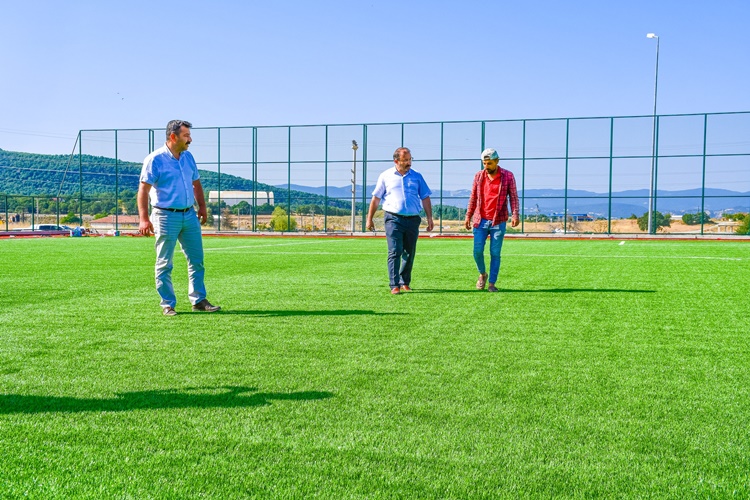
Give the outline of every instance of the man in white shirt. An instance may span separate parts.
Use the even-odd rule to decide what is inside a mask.
[[[431,191],[421,174],[411,169],[412,159],[409,148],[401,147],[394,152],[394,166],[380,174],[374,190],[366,221],[367,228],[374,231],[375,227],[373,217],[382,198],[383,204],[386,237],[388,244],[388,266],[391,294],[396,295],[402,292],[410,292],[411,275],[421,221],[420,212],[423,207],[427,218],[427,231],[431,231],[434,227],[430,197]]]

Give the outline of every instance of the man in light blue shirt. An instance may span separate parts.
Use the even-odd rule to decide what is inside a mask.
[[[412,158],[409,148],[399,147],[394,153],[394,167],[380,174],[374,190],[367,217],[366,225],[368,229],[375,231],[373,217],[381,200],[385,216],[385,229],[388,246],[388,266],[391,294],[396,295],[402,292],[409,292],[416,247],[421,222],[420,211],[424,209],[427,219],[427,231],[431,231],[434,227],[430,197],[431,191],[421,174],[411,169]]]
[[[143,236],[156,235],[155,245],[157,256],[155,268],[156,286],[164,316],[175,316],[176,299],[171,278],[174,251],[178,240],[187,259],[189,280],[189,296],[194,311],[215,312],[221,309],[207,302],[204,281],[204,257],[200,224],[206,224],[207,209],[199,173],[193,156],[187,150],[191,142],[190,123],[182,120],[173,120],[168,123],[166,131],[167,140],[164,146],[151,153],[144,161],[140,177],[140,183],[137,199],[140,220],[139,231]],[[148,214],[149,197],[153,208],[150,219]],[[194,208],[196,201],[199,207],[197,213]]]

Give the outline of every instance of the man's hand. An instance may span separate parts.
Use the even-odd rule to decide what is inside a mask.
[[[369,218],[367,218],[366,223],[366,228],[371,231],[375,231],[375,225],[373,219]]]
[[[207,210],[206,206],[199,206],[197,213],[201,225],[205,225],[207,221]]]
[[[514,227],[518,226],[520,222],[519,219],[520,218],[516,215],[513,215],[511,221],[511,226]]]
[[[154,234],[154,229],[152,224],[149,219],[144,219],[146,220],[141,220],[139,224],[139,233],[144,236],[149,236],[153,234]]]
[[[472,228],[472,223],[471,219],[466,219],[465,222],[465,227],[467,230],[471,230]]]
[[[428,233],[429,232],[433,230],[434,226],[434,222],[432,218],[433,217],[428,217],[427,220],[427,225],[426,229]]]

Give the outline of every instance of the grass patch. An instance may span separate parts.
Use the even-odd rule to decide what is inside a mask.
[[[498,295],[476,291],[470,240],[422,239],[418,247],[411,294],[389,295],[384,239],[205,238],[208,298],[225,309],[219,314],[190,313],[184,258],[178,253],[174,272],[178,317],[162,317],[153,283],[153,238],[69,238],[0,240],[0,299],[0,496],[44,498],[285,497],[493,498],[502,497],[717,497],[750,495],[750,352],[745,301],[750,287],[750,256],[745,242],[571,241],[505,240]]]

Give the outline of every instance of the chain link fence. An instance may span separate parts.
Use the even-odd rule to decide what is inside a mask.
[[[411,148],[414,168],[423,174],[432,190],[433,210],[437,233],[464,233],[463,222],[474,173],[481,168],[480,152],[487,147],[498,149],[502,167],[515,173],[521,204],[521,224],[516,230],[526,233],[631,233],[664,232],[697,234],[734,233],[742,213],[750,211],[750,112],[509,120],[193,128],[191,150],[199,166],[211,216],[207,228],[214,231],[251,232],[268,231],[363,232],[372,189],[380,172],[392,166],[392,152],[401,145]],[[164,129],[110,130],[81,130],[71,155],[54,157],[29,166],[0,165],[29,177],[23,194],[0,195],[0,213],[6,229],[43,223],[80,224],[100,231],[137,229],[136,195],[141,161],[164,142]],[[652,212],[653,226],[647,227],[648,212]]]

